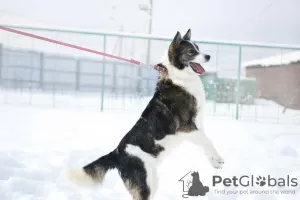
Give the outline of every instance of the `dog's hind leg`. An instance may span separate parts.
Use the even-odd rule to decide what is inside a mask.
[[[147,182],[147,175],[148,175],[145,169],[143,166],[133,165],[129,166],[130,165],[125,166],[121,167],[124,168],[120,172],[121,177],[127,189],[131,195],[133,199],[134,200],[151,200],[151,190],[150,186]]]
[[[126,156],[122,157],[123,160],[121,160],[122,165],[120,165],[118,169],[121,177],[124,182],[127,189],[128,189],[134,200],[152,200],[154,194],[155,194],[157,187],[157,181],[158,183],[155,167],[155,162],[156,158],[140,149],[140,147],[132,145],[127,145],[126,152],[127,152]]]
[[[134,177],[136,178],[123,179],[125,185],[130,194],[132,195],[133,199],[134,200],[154,200],[155,194],[157,189],[157,185],[158,179],[157,180],[150,183],[147,183],[147,181],[143,180],[142,179],[138,180],[140,178]]]

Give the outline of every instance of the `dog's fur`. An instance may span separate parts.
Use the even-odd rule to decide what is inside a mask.
[[[76,183],[80,185],[88,185],[102,182],[104,176],[108,170],[115,168],[117,169],[125,185],[135,200],[148,200],[152,199],[156,191],[158,183],[156,168],[157,163],[162,160],[172,149],[177,147],[181,141],[188,140],[197,145],[204,148],[206,154],[213,167],[217,168],[221,168],[224,162],[217,152],[209,138],[205,135],[204,130],[202,117],[205,100],[205,95],[202,83],[199,77],[190,66],[190,62],[207,62],[211,57],[200,52],[198,46],[190,40],[191,36],[190,30],[182,37],[178,31],[161,63],[167,70],[161,76],[157,84],[155,94],[132,129],[125,135],[115,150],[93,162],[78,170],[74,169],[69,171],[69,178]]]

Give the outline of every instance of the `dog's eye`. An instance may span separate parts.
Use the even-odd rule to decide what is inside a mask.
[[[189,49],[188,52],[189,54],[193,55],[197,52],[193,49]]]

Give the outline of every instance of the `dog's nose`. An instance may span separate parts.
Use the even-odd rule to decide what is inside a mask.
[[[209,55],[205,55],[205,58],[208,62],[210,60],[211,56]]]

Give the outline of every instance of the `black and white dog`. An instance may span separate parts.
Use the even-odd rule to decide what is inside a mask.
[[[181,141],[187,140],[203,148],[207,156],[213,167],[221,169],[224,162],[216,150],[210,139],[205,134],[203,123],[203,111],[205,100],[205,96],[204,89],[199,74],[203,74],[205,70],[199,63],[210,61],[210,56],[202,53],[194,42],[191,41],[191,30],[187,30],[189,31],[183,36],[178,32],[171,43],[160,65],[166,69],[161,74],[153,97],[134,126],[122,139],[116,149],[104,156],[80,169],[70,169],[68,172],[69,179],[79,185],[92,185],[102,182],[107,171],[116,168],[134,200],[148,200],[152,199],[157,189],[158,181],[156,170],[157,165],[172,149],[177,147]]]

